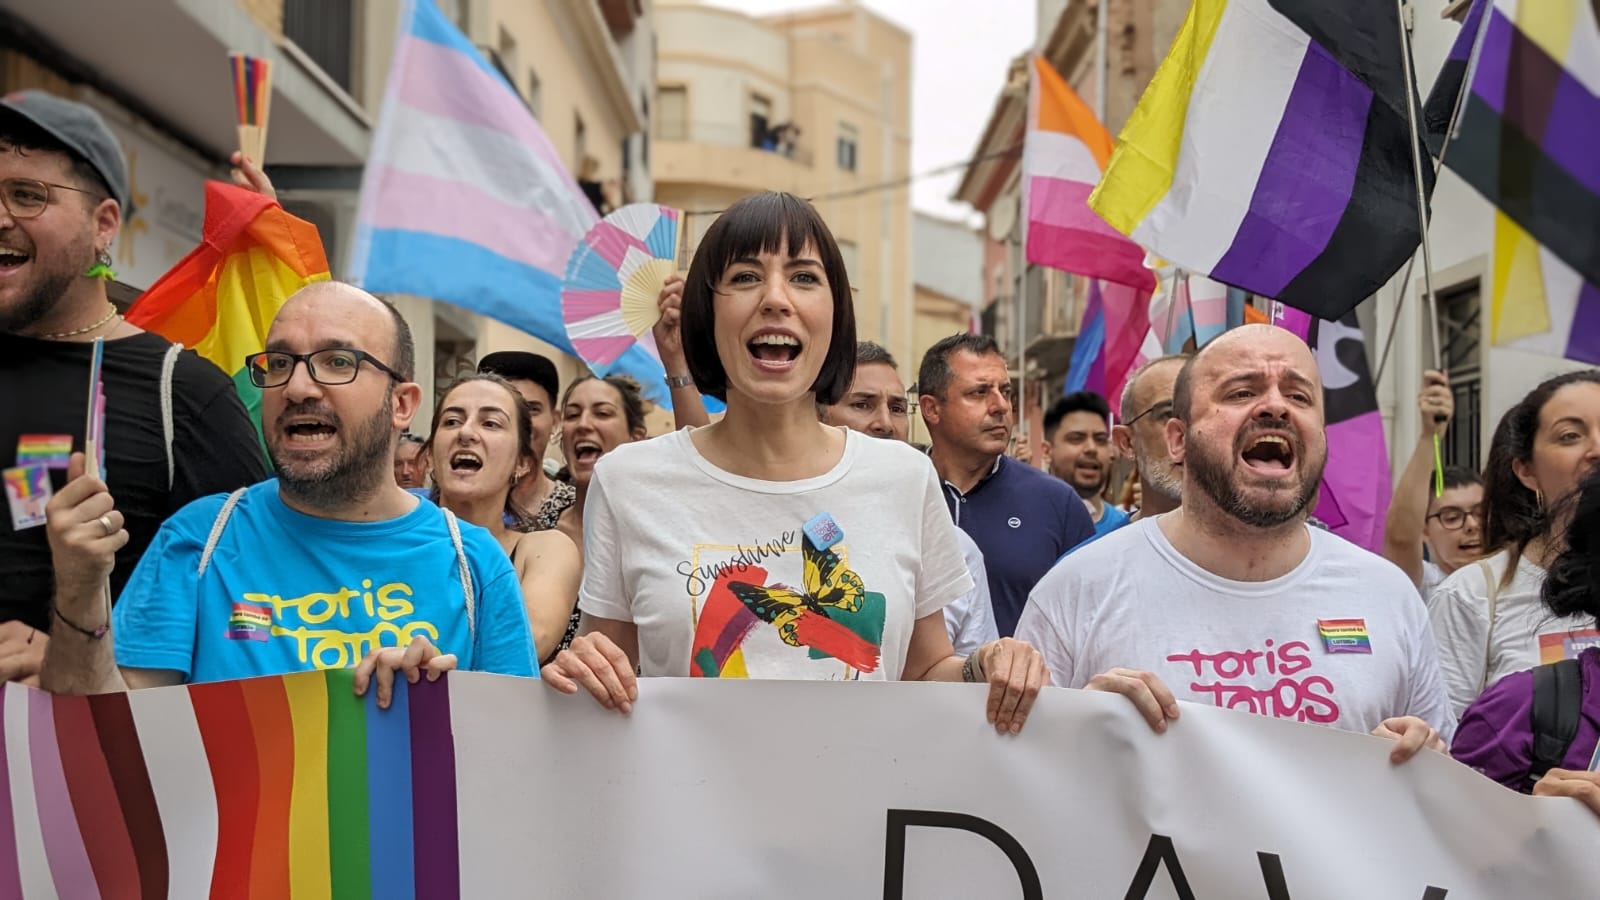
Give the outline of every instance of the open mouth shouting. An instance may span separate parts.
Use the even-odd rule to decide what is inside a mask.
[[[281,427],[286,439],[284,443],[286,448],[292,450],[313,450],[320,449],[333,442],[338,433],[338,422],[336,417],[329,415],[296,415],[283,418]]]
[[[31,253],[8,247],[0,247],[0,278],[11,276],[21,270],[32,258]]]
[[[755,365],[758,370],[775,374],[784,374],[792,369],[802,350],[802,343],[791,332],[775,329],[764,329],[756,334],[747,344],[747,348]]]
[[[593,440],[581,439],[574,443],[571,462],[589,467],[593,466],[603,452],[601,445]]]
[[[1264,432],[1246,440],[1245,446],[1240,456],[1245,466],[1253,472],[1271,477],[1281,477],[1293,470],[1296,459],[1295,442],[1286,435],[1276,433]]]
[[[450,457],[448,463],[451,473],[458,475],[468,475],[481,471],[483,467],[482,458],[475,452],[467,450],[456,450]]]

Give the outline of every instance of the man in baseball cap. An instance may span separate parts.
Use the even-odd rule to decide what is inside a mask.
[[[37,91],[25,91],[0,97],[0,469],[48,495],[65,487],[65,453],[83,448],[92,342],[104,338],[103,379],[106,401],[103,479],[119,499],[119,512],[100,521],[108,536],[124,529],[128,535],[109,580],[114,600],[167,515],[196,498],[249,485],[266,475],[259,439],[228,375],[206,360],[125,322],[107,296],[112,244],[130,210],[128,169],[116,138],[93,108]],[[50,629],[63,626],[52,605],[53,567],[43,522],[23,508],[0,520],[0,681],[36,676]]]
[[[556,404],[559,394],[559,374],[553,362],[545,357],[528,351],[501,351],[487,354],[479,363],[478,372],[500,375],[512,384],[526,400],[531,413],[531,429],[534,451],[539,457],[530,471],[517,485],[512,494],[516,507],[527,512],[521,521],[507,523],[513,528],[525,531],[538,531],[554,528],[562,511],[573,504],[576,494],[572,485],[552,479],[544,470],[543,458],[557,419]]]

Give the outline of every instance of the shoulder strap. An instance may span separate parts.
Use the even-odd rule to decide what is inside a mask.
[[[173,343],[168,348],[163,360],[160,382],[160,407],[167,464],[170,492],[175,482],[175,460],[173,452],[174,439],[173,392],[173,379],[177,358],[184,348],[181,343]]]
[[[203,576],[208,567],[215,549],[219,542],[227,522],[238,502],[246,492],[247,488],[239,488],[229,495],[220,510],[206,541],[197,570],[197,577]]]
[[[1528,784],[1538,781],[1549,769],[1562,766],[1567,752],[1576,735],[1581,715],[1582,691],[1582,673],[1578,660],[1565,659],[1552,663],[1533,668],[1534,687],[1531,720],[1533,737]]]
[[[475,616],[474,589],[469,564],[466,556],[457,518],[448,508],[440,507],[444,514],[451,537],[457,559],[459,576],[462,583],[467,621],[469,632],[469,643],[475,643]]]

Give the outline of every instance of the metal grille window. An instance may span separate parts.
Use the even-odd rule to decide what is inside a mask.
[[[837,165],[843,170],[855,172],[857,161],[858,132],[855,126],[848,123],[840,123],[837,140]]]
[[[1438,298],[1440,340],[1442,344],[1442,358],[1450,378],[1455,407],[1454,419],[1444,437],[1442,452],[1445,463],[1481,471],[1483,456],[1481,444],[1483,429],[1481,355],[1481,322],[1482,308],[1479,284],[1474,281],[1441,293]]]
[[[347,92],[352,90],[354,35],[353,0],[283,0],[283,34],[303,51],[338,85]]]

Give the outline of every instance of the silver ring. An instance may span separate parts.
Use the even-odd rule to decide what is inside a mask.
[[[102,515],[97,520],[104,530],[106,536],[110,536],[116,532],[108,515]]]

